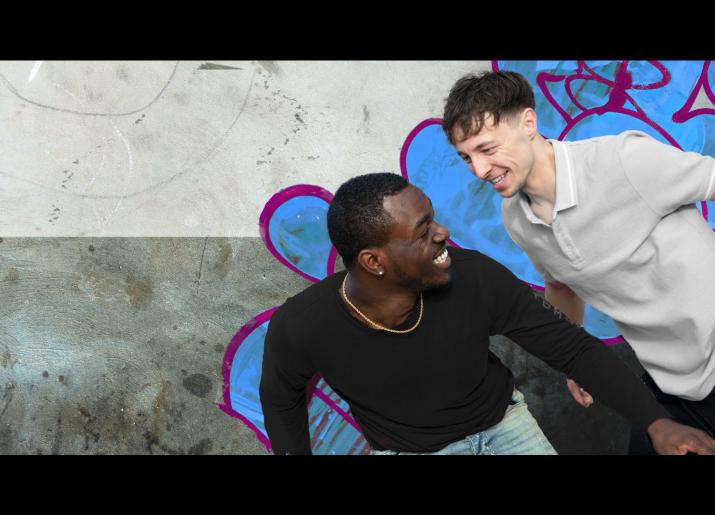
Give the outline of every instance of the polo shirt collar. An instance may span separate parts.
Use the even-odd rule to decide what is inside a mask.
[[[548,140],[552,145],[554,152],[555,159],[556,191],[555,212],[559,212],[574,206],[578,203],[576,183],[572,167],[572,163],[565,143],[557,140]]]
[[[577,190],[570,157],[566,146],[564,142],[549,139],[554,152],[555,162],[555,180],[556,196],[552,219],[555,219],[558,212],[563,211],[578,204]],[[546,225],[535,216],[524,193],[520,191],[519,198],[519,202],[528,220],[533,223]]]

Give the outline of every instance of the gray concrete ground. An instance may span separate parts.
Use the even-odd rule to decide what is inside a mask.
[[[4,238],[0,244],[0,454],[266,454],[263,447],[247,427],[214,406],[221,398],[221,363],[225,349],[235,332],[256,314],[277,305],[309,284],[276,261],[267,251],[259,238]],[[625,452],[629,423],[601,405],[583,409],[570,399],[564,377],[502,337],[495,337],[494,350],[515,373],[518,384],[548,437],[560,453],[616,454]],[[635,370],[640,369],[631,350],[623,344],[613,350]]]

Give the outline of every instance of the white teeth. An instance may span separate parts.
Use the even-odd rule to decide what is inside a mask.
[[[497,184],[501,182],[505,176],[505,174],[503,174],[490,182],[492,182],[492,184]]]
[[[439,264],[444,263],[446,260],[448,256],[448,252],[446,248],[433,260],[434,263]]]

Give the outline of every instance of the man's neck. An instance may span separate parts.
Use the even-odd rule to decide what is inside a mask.
[[[413,309],[418,297],[417,293],[401,289],[396,291],[383,286],[385,279],[374,279],[355,272],[349,272],[345,286],[345,291],[350,302],[372,321],[389,328],[394,328],[404,323]],[[346,303],[349,310],[357,319],[364,322],[362,318]]]
[[[534,142],[535,148],[535,159],[532,169],[522,190],[529,198],[531,208],[535,215],[547,224],[551,223],[552,214],[556,195],[555,186],[556,182],[555,169],[555,160],[554,151],[552,145],[541,136],[537,136],[538,139]]]

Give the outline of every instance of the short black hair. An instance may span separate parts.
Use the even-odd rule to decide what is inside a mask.
[[[523,76],[515,72],[505,71],[492,72],[488,71],[477,74],[469,74],[462,77],[455,83],[446,99],[442,126],[451,144],[455,145],[454,134],[455,127],[459,127],[465,136],[476,134],[482,129],[487,113],[492,115],[494,124],[498,124],[501,118],[513,115],[526,108],[535,108],[535,97],[530,84]]]
[[[394,220],[383,208],[384,198],[397,194],[409,185],[408,181],[400,175],[392,173],[372,173],[351,178],[339,187],[330,205],[327,216],[327,221],[329,236],[347,269],[352,269],[356,263],[359,252],[365,248],[384,245],[387,241],[390,227]]]

